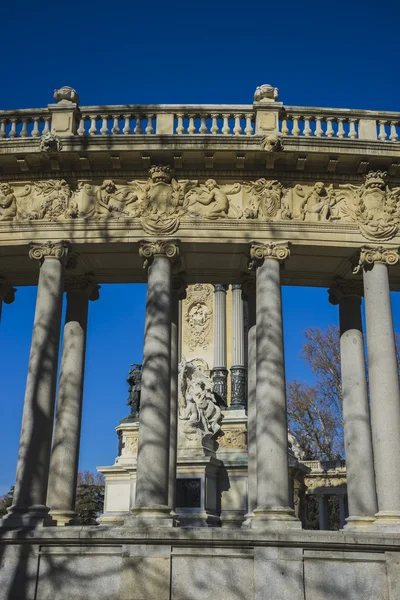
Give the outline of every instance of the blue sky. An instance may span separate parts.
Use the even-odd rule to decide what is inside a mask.
[[[398,36],[399,4],[391,2],[336,2],[334,6],[316,2],[254,2],[249,4],[220,1],[196,3],[182,2],[84,2],[74,4],[20,1],[2,6],[0,108],[41,107],[52,101],[53,89],[69,84],[79,92],[82,105],[138,103],[251,103],[256,86],[267,82],[280,87],[280,100],[287,104],[393,110],[400,110],[400,93]],[[144,314],[145,286],[103,286],[100,299],[90,305],[81,459],[80,468],[94,470],[95,466],[113,464],[118,442],[113,428],[126,413],[127,385],[125,381],[130,363],[141,361]],[[14,479],[36,292],[36,288],[19,288],[14,305],[4,306],[0,334],[3,358],[0,362],[1,399],[0,440],[0,493],[6,491]],[[326,289],[283,288],[287,378],[308,376],[299,358],[302,331],[309,325],[324,327],[337,321],[337,308],[328,305]],[[400,332],[400,301],[398,293],[392,299],[397,328]]]

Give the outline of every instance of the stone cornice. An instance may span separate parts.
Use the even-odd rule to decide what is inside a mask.
[[[2,301],[6,304],[11,304],[15,299],[16,288],[12,287],[4,278],[0,277],[0,302]]]
[[[290,255],[289,242],[283,242],[277,243],[271,242],[264,244],[257,242],[252,242],[250,249],[250,258],[249,269],[255,268],[261,265],[265,259],[273,259],[282,262],[287,259]]]
[[[398,247],[394,248],[390,248],[367,246],[365,246],[360,249],[356,259],[356,264],[352,272],[356,274],[362,269],[367,270],[372,268],[376,262],[390,266],[395,265],[399,262],[400,256]]]
[[[143,264],[144,268],[148,267],[155,258],[160,256],[168,258],[174,263],[179,260],[179,240],[143,240],[139,242],[139,254],[144,260]]]
[[[86,294],[89,300],[94,301],[99,298],[99,291],[101,286],[98,285],[93,275],[89,274],[84,275],[86,276],[78,277],[71,277],[65,280],[64,288],[67,293],[77,291],[82,292]]]
[[[363,286],[361,281],[351,280],[337,279],[333,285],[328,289],[329,302],[334,305],[338,305],[341,301],[343,299],[350,296],[355,296],[359,298],[363,295]]]
[[[70,250],[70,246],[69,242],[64,241],[58,242],[54,242],[48,241],[46,242],[31,242],[29,250],[29,258],[33,259],[38,260],[42,263],[44,259],[49,258],[61,260],[65,260]]]

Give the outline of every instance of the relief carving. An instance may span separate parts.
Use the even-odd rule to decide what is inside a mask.
[[[56,135],[48,131],[41,136],[39,147],[39,150],[43,152],[56,152],[61,150],[63,146],[60,138]]]
[[[71,196],[71,191],[69,186],[65,180],[48,180],[36,182],[26,185],[23,193],[16,198],[17,208],[16,220],[42,220],[45,218],[51,222],[64,217],[67,209],[69,197]]]
[[[301,185],[296,185],[294,188],[294,192],[302,199],[298,215],[295,215],[301,220],[310,222],[329,221],[332,217],[332,207],[336,204],[337,200],[332,184],[327,187],[323,182],[317,182],[309,192],[305,191]]]
[[[12,221],[17,213],[16,199],[14,193],[14,189],[7,183],[0,183],[0,221]]]
[[[285,191],[281,183],[276,180],[267,180],[262,178],[254,182],[250,182],[244,185],[248,192],[249,196],[249,207],[245,209],[244,214],[245,218],[250,219],[255,219],[260,218],[269,221],[276,217],[283,220],[291,219],[291,212],[284,200]]]
[[[207,349],[210,343],[210,338],[212,323],[212,294],[211,287],[206,284],[196,284],[188,288],[187,297],[185,304],[185,309],[184,318],[187,325],[188,331],[185,336],[185,340],[192,351],[196,348]]]
[[[234,449],[239,450],[247,450],[246,435],[246,429],[238,429],[234,429],[224,430],[224,435],[218,441],[220,448]]]
[[[188,194],[189,204],[189,210],[192,215],[197,216],[202,216],[212,220],[226,217],[236,219],[241,218],[242,214],[242,210],[233,204],[227,196],[234,195],[241,191],[241,184],[236,182],[230,190],[225,190],[220,187],[214,179],[208,179],[205,183],[199,186]],[[203,206],[209,207],[206,210],[202,209]]]

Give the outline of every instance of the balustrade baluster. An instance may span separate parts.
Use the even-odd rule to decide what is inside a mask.
[[[241,135],[242,131],[242,129],[240,121],[241,115],[239,114],[234,114],[234,116],[235,122],[233,131],[234,135]]]
[[[311,137],[309,136],[313,133],[312,132],[310,125],[310,119],[308,116],[304,116],[304,128],[303,133],[304,137]]]
[[[97,116],[90,116],[91,124],[89,131],[89,135],[91,136],[93,136],[97,135],[97,124],[96,122]]]
[[[108,135],[108,118],[106,115],[102,115],[104,116],[101,116],[102,120],[102,123],[100,131],[101,135]]]
[[[135,122],[134,134],[136,134],[138,135],[143,133],[142,128],[141,121],[142,117],[140,114],[135,116],[136,121]]]
[[[349,138],[352,139],[356,139],[357,137],[357,133],[355,128],[355,124],[357,121],[357,119],[353,118],[349,118]]]
[[[195,134],[196,130],[195,128],[194,121],[195,115],[189,115],[189,121],[188,130],[188,134],[192,135]]]
[[[79,126],[77,132],[78,135],[81,136],[85,136],[85,118],[83,117],[80,118]]]
[[[342,139],[345,137],[344,122],[344,118],[338,118],[337,120],[338,124],[338,128],[337,135],[338,138]]]
[[[289,133],[289,129],[287,125],[287,119],[282,119],[281,130],[282,135],[288,135]]]
[[[1,119],[3,120],[0,120],[0,139],[5,138],[6,136],[5,130],[5,126],[6,122],[5,119]]]
[[[130,119],[131,115],[129,114],[124,114],[123,117],[125,121],[124,123],[123,132],[124,135],[127,135],[131,133],[130,123]]]
[[[43,135],[49,132],[50,132],[50,126],[51,116],[45,116],[44,119],[44,126],[42,134]]]
[[[146,114],[147,121],[147,125],[145,129],[145,133],[148,135],[154,134],[154,129],[152,123],[152,119],[154,118],[154,114],[148,114],[147,116]]]
[[[212,114],[212,122],[211,133],[212,135],[216,135],[219,133],[218,122],[219,115],[217,114]]]
[[[11,118],[10,120],[11,124],[11,128],[9,133],[9,137],[12,138],[18,137],[17,136],[16,126],[17,124],[17,119],[15,118]]]
[[[322,124],[322,117],[318,116],[316,116],[315,119],[316,124],[315,135],[317,137],[323,137],[324,131],[323,133]]]
[[[253,131],[252,120],[253,115],[251,114],[246,114],[245,117],[246,121],[245,134],[249,136],[249,135],[253,135]]]
[[[177,135],[182,135],[184,134],[184,130],[183,121],[184,115],[181,113],[177,114],[176,113],[177,122],[177,126],[176,131]]]
[[[33,128],[31,134],[32,137],[38,137],[40,136],[39,127],[39,123],[40,117],[33,117]]]
[[[387,134],[385,130],[386,121],[384,120],[379,120],[379,132],[378,139],[382,141],[385,141],[387,137]]]
[[[208,132],[208,130],[206,122],[206,117],[202,115],[201,120],[199,132],[201,134],[207,134]]]
[[[292,134],[294,137],[298,137],[300,133],[299,122],[299,117],[297,116],[293,116],[293,121]]]
[[[22,126],[20,134],[21,139],[22,138],[24,138],[28,137],[28,129],[27,131],[28,120],[27,118],[23,118],[22,121]]]
[[[389,138],[391,142],[397,142],[398,140],[398,135],[396,129],[396,125],[398,124],[394,121],[391,121],[390,124],[390,138]]]
[[[230,129],[228,119],[229,121],[230,115],[228,114],[224,114],[222,115],[223,119],[223,124],[222,131],[223,135],[229,135],[230,133]]]
[[[332,126],[332,122],[334,119],[334,117],[326,117],[327,126],[326,135],[328,138],[332,138],[334,135],[334,131]]]
[[[112,135],[116,135],[120,134],[119,121],[119,115],[115,115],[112,117],[111,115],[111,118],[113,118],[113,126],[111,130]]]

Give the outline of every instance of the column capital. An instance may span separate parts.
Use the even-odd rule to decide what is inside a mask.
[[[141,240],[139,243],[139,254],[144,260],[143,267],[147,268],[156,257],[161,256],[168,258],[173,262],[176,262],[179,258],[179,240]]]
[[[250,250],[250,259],[249,268],[250,270],[259,266],[263,263],[265,259],[273,259],[282,262],[290,256],[289,242],[273,243],[275,242],[261,243],[255,241],[251,243]]]
[[[347,297],[352,296],[360,298],[363,296],[363,286],[361,281],[355,280],[351,280],[337,279],[332,286],[328,289],[329,301],[333,305],[338,305],[342,299]]]
[[[187,284],[184,278],[183,274],[176,274],[178,275],[173,275],[172,280],[172,291],[177,294],[179,300],[183,300],[186,299]]]
[[[214,290],[214,292],[222,292],[226,293],[228,286],[227,284],[213,284]]]
[[[6,304],[10,304],[14,302],[15,296],[15,294],[17,290],[9,284],[7,280],[1,277],[0,278],[0,302],[2,301]]]
[[[240,283],[238,284],[232,284],[232,291],[234,290],[238,290],[242,291],[242,284]]]
[[[373,267],[375,263],[380,263],[389,266],[397,264],[400,258],[399,249],[398,247],[393,248],[389,248],[374,246],[363,246],[358,252],[355,258],[355,265],[352,272],[355,274],[359,273],[361,269],[369,270]]]
[[[99,291],[101,286],[98,285],[93,275],[89,274],[79,277],[71,277],[65,280],[64,286],[66,293],[71,292],[78,291],[82,292],[87,295],[89,300],[94,301],[99,298]]]
[[[49,258],[61,260],[65,260],[70,250],[71,246],[68,242],[64,241],[56,242],[47,241],[49,242],[31,242],[29,249],[29,258],[37,260],[42,264],[45,259]]]

